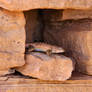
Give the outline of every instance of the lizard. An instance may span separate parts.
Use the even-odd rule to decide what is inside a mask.
[[[40,52],[44,52],[48,55],[51,55],[53,53],[60,53],[64,52],[64,49],[62,47],[51,45],[46,43],[34,42],[36,43],[32,43],[26,44],[27,53],[28,52],[36,51]]]

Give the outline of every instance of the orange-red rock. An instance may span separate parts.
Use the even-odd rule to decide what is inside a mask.
[[[0,22],[1,20],[0,25],[0,51],[12,52],[16,53],[14,52],[18,53],[22,53],[23,55],[25,48],[25,28],[24,30],[25,25],[25,21],[24,16],[22,12],[11,12],[4,9],[0,8]]]
[[[72,20],[62,21],[58,23],[57,22],[57,21],[53,23],[49,23],[48,21],[48,25],[46,25],[44,32],[44,38],[45,42],[50,43],[48,44],[53,44],[63,47],[65,50],[67,55],[74,58],[74,61],[78,62],[76,64],[76,70],[83,73],[90,75],[92,75],[92,19],[80,19],[78,20]],[[53,25],[55,24],[57,23],[57,25]]]
[[[45,54],[34,52],[35,53],[27,54],[26,57],[26,64],[23,66],[19,68],[17,68],[17,72],[18,71],[25,75],[30,76],[41,79],[42,80],[55,80],[62,81],[66,80],[70,78],[73,70],[73,63],[71,59],[67,57],[60,55],[61,56],[57,55],[48,56]]]
[[[76,9],[92,9],[92,0],[0,0],[0,7],[2,7],[9,10],[16,11],[20,11],[34,9],[38,9],[36,8],[40,9],[38,8],[43,9],[71,9],[69,8]]]
[[[63,11],[62,16],[62,20],[74,19],[74,20],[86,18],[92,18],[92,10],[77,10],[71,9],[67,9]]]
[[[8,70],[1,70],[0,72],[0,76],[4,76],[5,75],[14,73],[14,70],[6,69]]]
[[[20,66],[24,64],[25,63],[24,59],[25,45],[25,20],[23,13],[24,12],[11,12],[4,9],[0,8],[0,70],[9,68],[14,67]]]
[[[15,67],[23,66],[25,63],[24,58],[24,54],[16,53],[10,53],[4,52],[6,53],[0,53],[0,70],[4,70]]]

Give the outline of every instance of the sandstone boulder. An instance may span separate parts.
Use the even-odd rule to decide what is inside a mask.
[[[25,31],[24,26],[25,28],[25,21],[24,16],[22,12],[11,12],[4,9],[0,8],[0,69],[5,69],[9,68],[23,65],[25,63],[24,59],[25,45]]]
[[[25,46],[25,28],[24,30],[25,25],[25,21],[24,16],[22,12],[11,12],[4,9],[0,8],[0,22],[1,20],[0,25],[0,51],[6,51],[7,53],[7,51],[22,53],[23,55],[25,48],[24,50]]]
[[[33,52],[31,53],[26,55],[26,64],[23,66],[19,68],[17,68],[17,72],[18,71],[25,75],[30,76],[41,79],[42,80],[55,80],[62,81],[66,80],[70,78],[73,70],[73,63],[71,59],[67,57],[60,55],[61,56],[57,55],[47,56],[48,55],[41,53]]]
[[[71,9],[69,8],[76,9],[92,9],[92,0],[0,0],[0,7],[2,7],[9,10],[16,11],[21,11],[33,9],[38,9],[36,8],[41,9]]]

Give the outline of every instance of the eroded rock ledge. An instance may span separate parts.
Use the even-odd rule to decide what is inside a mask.
[[[74,9],[92,9],[92,0],[0,0],[0,7],[2,7],[9,10],[14,11],[21,11],[33,9],[71,9],[69,8]]]

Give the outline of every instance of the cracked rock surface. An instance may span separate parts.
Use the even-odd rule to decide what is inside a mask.
[[[82,10],[87,9],[92,9],[92,0],[0,0],[0,7],[13,11],[21,11],[33,9],[38,9],[36,8],[43,9],[70,9],[68,8],[77,9],[84,9]]]
[[[59,56],[60,55],[55,55],[49,56],[45,54],[36,52],[32,52],[32,53],[26,55],[26,62],[24,66],[17,68],[16,67],[17,71],[18,71],[25,75],[30,76],[43,80],[55,80],[62,81],[66,80],[70,78],[73,70],[73,64],[71,59],[67,57],[61,55]]]
[[[9,68],[21,66],[25,64],[24,58],[25,46],[25,28],[24,30],[25,24],[25,19],[23,13],[24,12],[11,12],[7,10],[0,8],[0,70],[2,70],[9,69]]]

